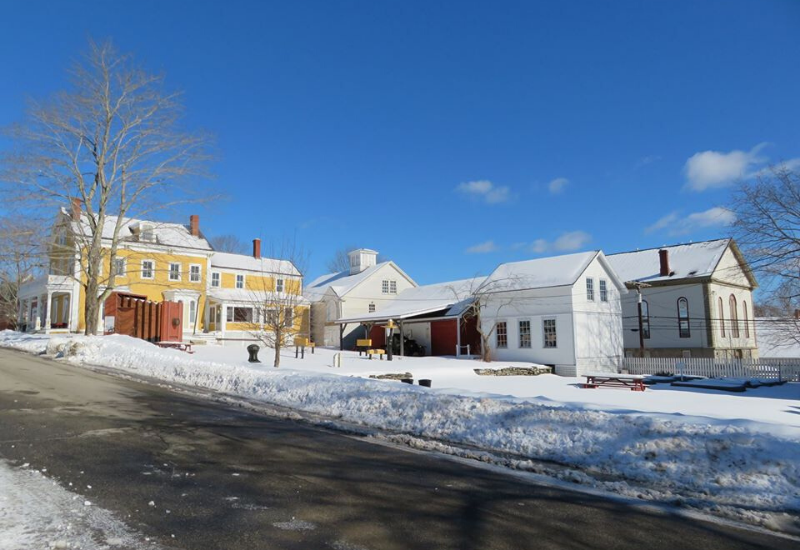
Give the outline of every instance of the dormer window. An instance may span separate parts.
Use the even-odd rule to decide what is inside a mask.
[[[276,282],[276,292],[280,293],[284,292],[284,279],[277,279]]]

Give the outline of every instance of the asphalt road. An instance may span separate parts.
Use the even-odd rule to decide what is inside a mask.
[[[766,534],[643,509],[612,500],[527,482],[515,477],[426,454],[409,452],[296,422],[259,415],[141,383],[130,381],[0,348],[0,457],[42,469],[59,482],[85,488],[82,493],[164,547],[192,550],[328,549],[343,550],[421,549],[656,549],[697,548],[707,549],[798,548],[798,542]]]

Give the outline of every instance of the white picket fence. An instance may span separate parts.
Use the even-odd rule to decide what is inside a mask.
[[[664,373],[692,375],[716,378],[726,377],[771,379],[793,381],[800,381],[800,358],[789,358],[730,359],[696,358],[634,358],[626,357],[623,361],[623,367],[629,374],[649,374]]]

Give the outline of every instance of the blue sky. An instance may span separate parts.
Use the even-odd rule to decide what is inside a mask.
[[[315,2],[172,1],[28,2],[0,3],[0,126],[22,119],[26,96],[43,97],[66,86],[64,69],[86,49],[87,38],[109,38],[152,70],[166,73],[169,85],[184,91],[189,125],[210,130],[217,136],[216,186],[228,199],[199,209],[205,234],[233,233],[248,241],[254,236],[270,239],[295,234],[311,253],[308,275],[319,275],[335,249],[348,244],[373,248],[398,262],[420,284],[488,273],[498,262],[593,248],[611,252],[728,235],[730,184],[772,162],[800,159],[800,1],[532,2],[319,1]]]

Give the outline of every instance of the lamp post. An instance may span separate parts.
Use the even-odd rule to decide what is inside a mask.
[[[392,362],[393,358],[393,332],[397,325],[390,318],[388,322],[384,328],[388,329],[387,352],[387,360]]]

